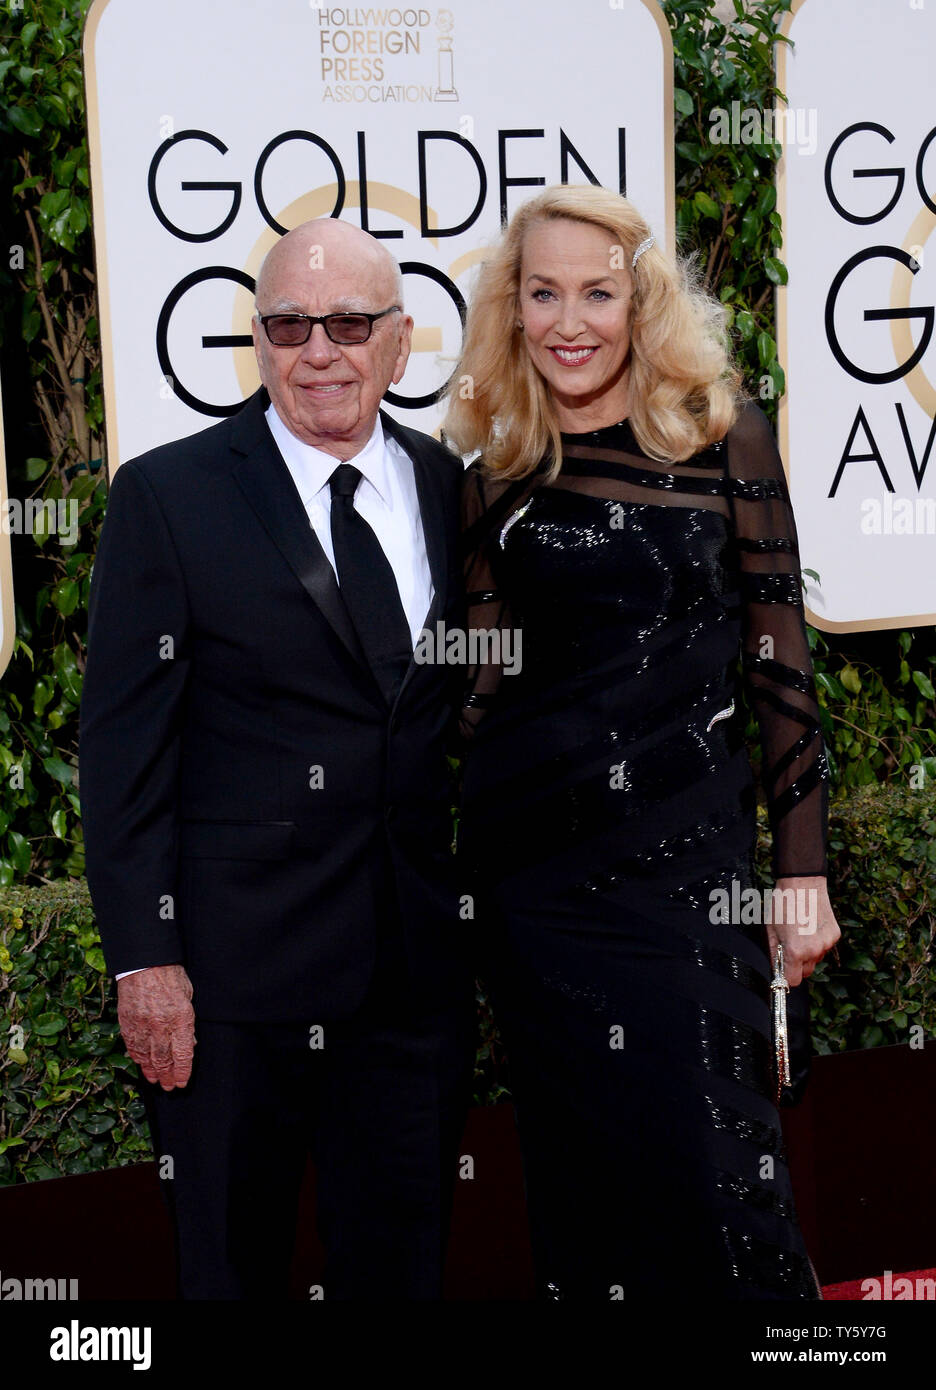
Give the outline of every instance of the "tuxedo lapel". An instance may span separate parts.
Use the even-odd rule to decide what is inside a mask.
[[[233,470],[235,478],[250,506],[303,587],[329,623],[349,654],[376,684],[341,595],[334,570],[316,536],[289,470],[275,445],[263,416],[270,399],[261,388],[232,422],[234,433],[232,448],[240,457]]]
[[[433,441],[400,425],[384,412],[379,413],[385,432],[403,448],[412,460],[428,561],[433,584],[433,598],[424,621],[424,628],[431,628],[439,616],[447,611],[450,585],[451,543],[446,522],[443,489],[437,458],[432,447]],[[412,657],[397,695],[397,703],[405,693],[416,669],[416,661]]]
[[[231,446],[236,458],[233,474],[252,510],[302,585],[339,638],[351,658],[379,694],[379,688],[341,596],[335,572],[317,538],[289,470],[275,444],[264,417],[270,400],[262,386],[231,421]],[[412,460],[427,555],[433,586],[433,599],[424,623],[428,627],[446,608],[450,588],[451,540],[446,522],[443,488],[430,440],[398,424],[382,410],[379,414],[386,434],[395,439]],[[412,659],[397,697],[407,685],[416,664]]]

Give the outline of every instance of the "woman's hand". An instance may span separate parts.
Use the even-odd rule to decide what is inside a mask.
[[[773,922],[767,924],[767,934],[772,968],[778,943],[784,946],[784,974],[790,986],[795,986],[812,974],[816,966],[841,938],[841,933],[829,900],[826,877],[785,877],[776,881],[773,902]]]

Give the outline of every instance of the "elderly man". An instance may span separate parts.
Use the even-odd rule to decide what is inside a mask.
[[[142,1087],[162,1181],[175,1225],[182,1298],[282,1298],[295,1236],[297,1198],[307,1154],[316,1161],[318,1227],[328,1255],[321,1294],[327,1298],[438,1298],[450,1196],[472,1066],[473,1003],[453,861],[446,745],[459,672],[412,659],[423,627],[461,625],[455,539],[460,463],[433,439],[398,425],[378,407],[405,370],[414,323],[403,309],[399,267],[378,241],[346,223],[323,218],[294,229],[270,251],[258,276],[253,334],[263,387],[240,412],[212,428],[123,464],[115,477],[94,571],[81,735],[81,787],[88,873],[107,965],[118,979],[118,1013],[126,1044],[147,1080]]]

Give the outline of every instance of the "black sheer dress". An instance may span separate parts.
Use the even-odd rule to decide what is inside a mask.
[[[643,454],[627,421],[587,434],[564,434],[562,472],[547,486],[540,473],[518,483],[486,480],[476,463],[466,471],[464,513],[470,626],[508,638],[473,665],[462,723],[469,745],[458,850],[474,881],[489,983],[508,1051],[540,1294],[555,1298],[818,1299],[797,1219],[770,1073],[769,961],[765,926],[713,920],[713,891],[751,888],[756,798],[738,696],[742,680],[759,718],[776,876],[824,875],[828,777],[803,614],[796,532],[783,470],[769,424],[757,405],[747,403],[724,440],[683,463],[662,465]]]

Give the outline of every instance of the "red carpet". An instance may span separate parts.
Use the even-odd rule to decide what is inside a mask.
[[[814,1058],[814,1074],[802,1105],[783,1114],[798,1207],[807,1244],[827,1301],[936,1301],[936,1206],[931,1202],[933,1145],[936,1141],[936,1112],[929,1102],[936,1084],[936,1045],[920,1055],[900,1047]],[[0,1277],[78,1279],[80,1300],[172,1300],[175,1290],[171,1231],[153,1161],[94,1173],[0,1188]],[[521,1164],[512,1105],[472,1108],[460,1151],[474,1158],[473,1174],[456,1185],[445,1293],[449,1301],[529,1301],[533,1291],[533,1272],[526,1225]],[[301,1195],[290,1298],[308,1300],[310,1286],[320,1280],[323,1253],[316,1237],[314,1175],[310,1164]],[[886,1180],[900,1156],[901,1183]]]

